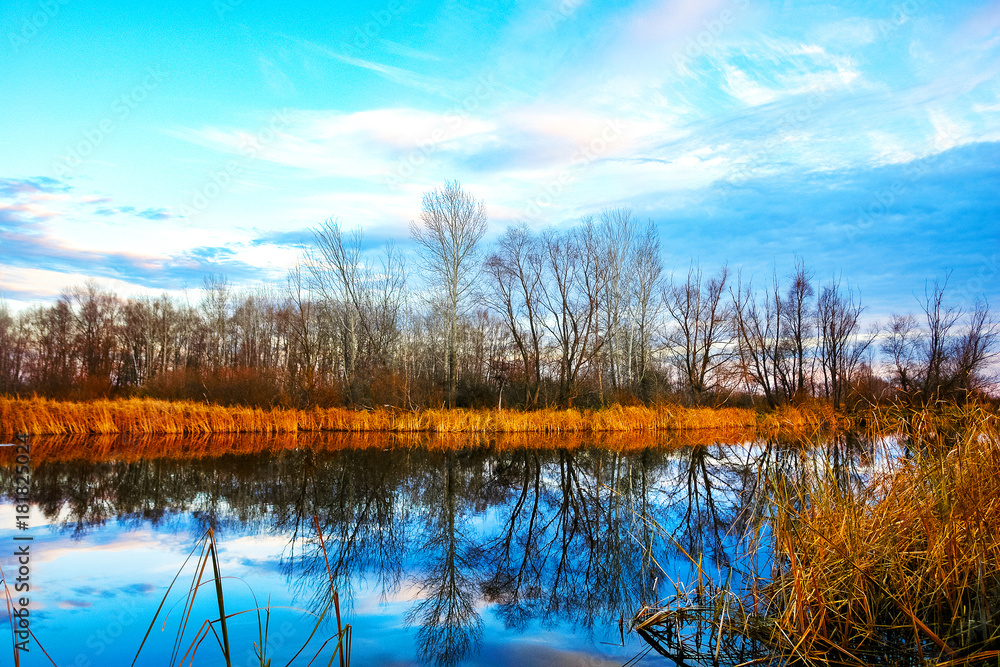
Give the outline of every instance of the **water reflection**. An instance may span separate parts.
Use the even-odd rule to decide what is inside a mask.
[[[261,439],[243,438],[35,440],[34,498],[47,519],[66,532],[79,537],[112,521],[169,526],[183,516],[194,517],[199,531],[211,526],[221,533],[281,536],[288,540],[279,567],[302,605],[318,611],[328,603],[330,574],[348,608],[360,582],[375,586],[383,600],[407,594],[410,607],[398,621],[415,627],[416,653],[426,663],[454,666],[475,656],[483,638],[486,609],[512,637],[532,624],[572,626],[581,636],[607,641],[638,608],[673,592],[671,584],[690,564],[687,555],[726,570],[732,563],[735,543],[765,505],[761,469],[793,482],[809,474],[833,474],[850,487],[871,463],[870,447],[846,437],[826,444],[831,455],[819,463],[796,444],[641,441],[632,436],[629,449],[608,442],[577,437],[532,448],[514,440],[485,440],[457,450],[450,441],[414,442],[406,438],[326,436]],[[313,526],[317,515],[327,544],[329,575]],[[1,458],[1,488],[11,488],[9,463]]]

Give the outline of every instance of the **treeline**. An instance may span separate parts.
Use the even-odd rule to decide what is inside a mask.
[[[988,369],[997,352],[998,324],[981,300],[965,310],[948,304],[946,283],[926,286],[919,313],[894,315],[883,325],[863,325],[861,297],[838,281],[819,283],[802,261],[761,285],[725,266],[709,272],[695,263],[682,275],[666,275],[656,226],[640,222],[629,209],[610,209],[569,229],[536,231],[517,224],[487,244],[485,206],[454,182],[424,195],[421,220],[410,225],[417,252],[409,264],[393,245],[371,254],[360,231],[348,233],[333,219],[315,229],[315,242],[282,284],[236,290],[223,277],[207,276],[197,301],[160,296],[121,297],[93,282],[66,291],[56,302],[13,313],[0,304],[0,393],[80,400],[133,395],[259,406],[440,407],[536,407],[674,401],[690,404],[781,404],[813,397],[829,399],[838,407],[861,400],[899,400],[922,403],[963,398],[989,387]]]

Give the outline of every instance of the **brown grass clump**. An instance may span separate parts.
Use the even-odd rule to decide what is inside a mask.
[[[761,471],[768,498],[760,530],[747,540],[747,558],[770,559],[770,576],[749,575],[741,590],[717,589],[694,605],[642,610],[632,623],[654,642],[667,637],[663,629],[693,607],[709,611],[700,617],[718,639],[713,647],[760,643],[769,659],[809,664],[969,664],[1000,660],[1000,432],[997,416],[976,406],[950,407],[936,415],[915,411],[909,423],[897,423],[898,413],[872,413],[880,429],[892,424],[902,427],[899,439],[905,450],[874,470],[861,490],[844,487],[832,470],[794,480],[778,471]]]
[[[849,418],[836,412],[830,403],[821,401],[811,401],[801,405],[782,405],[763,415],[760,421],[760,428],[763,433],[774,436],[780,435],[804,439],[811,439],[821,433],[828,433],[836,430],[852,428],[853,424]]]

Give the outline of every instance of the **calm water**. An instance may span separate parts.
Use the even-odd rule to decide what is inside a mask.
[[[34,637],[21,665],[49,664],[38,649],[39,641],[58,666],[129,665],[169,585],[192,548],[211,526],[219,543],[227,613],[271,604],[268,654],[281,666],[305,643],[316,622],[307,613],[320,611],[329,599],[331,587],[312,518],[318,516],[346,623],[354,626],[352,660],[355,665],[620,665],[647,652],[644,642],[621,629],[640,606],[674,594],[674,582],[691,581],[691,569],[678,544],[713,570],[726,570],[734,542],[752,516],[759,467],[800,459],[797,450],[764,444],[655,441],[642,451],[622,454],[600,440],[497,442],[417,442],[395,438],[324,436],[276,439],[218,438],[32,440],[32,508],[27,531],[15,528],[13,450],[1,455],[0,544],[12,555],[16,537],[30,537],[30,619]],[[167,665],[183,608],[177,587],[165,605],[171,615],[154,628],[137,664]],[[253,647],[258,640],[257,615],[245,614],[231,620],[229,632],[239,665],[256,665]],[[185,650],[204,620],[219,615],[212,591],[206,587],[183,642]],[[304,665],[337,626],[326,622],[294,664]],[[201,645],[195,664],[224,664],[213,637]],[[0,558],[9,582],[14,579],[14,557]],[[637,664],[670,664],[652,652]],[[189,563],[178,585],[185,590],[194,574]],[[0,652],[0,665],[10,661],[10,650]]]

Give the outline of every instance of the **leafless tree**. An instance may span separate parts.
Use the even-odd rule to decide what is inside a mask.
[[[27,321],[25,317],[12,314],[4,301],[0,299],[0,393],[15,393],[21,388],[25,379],[24,375],[29,347]]]
[[[360,369],[370,374],[373,369],[388,366],[391,347],[398,337],[400,309],[405,289],[405,267],[393,244],[386,245],[376,265],[371,257],[363,257],[365,240],[361,229],[345,235],[338,220],[329,219],[314,231],[314,252],[309,258],[311,283],[322,297],[327,310],[335,316],[339,331],[337,338],[342,352],[344,380],[351,403],[358,402],[358,376]]]
[[[545,313],[544,326],[554,339],[558,357],[559,401],[569,407],[576,396],[576,383],[581,367],[599,351],[600,343],[594,335],[597,327],[597,292],[593,272],[594,262],[583,234],[578,229],[564,233],[549,231],[543,235],[543,245],[545,276],[542,282],[541,303]]]
[[[806,392],[806,354],[813,327],[813,310],[809,300],[814,293],[810,277],[803,264],[799,261],[785,297],[776,274],[772,274],[771,285],[759,296],[748,283],[744,288],[741,283],[733,295],[733,323],[739,370],[744,381],[759,388],[771,407]]]
[[[887,355],[892,366],[894,379],[899,389],[908,395],[914,392],[919,381],[920,371],[918,366],[917,355],[918,340],[921,335],[916,318],[912,315],[893,314],[888,325],[887,337],[882,345],[882,351]]]
[[[823,287],[818,298],[816,319],[819,338],[817,353],[822,373],[824,393],[839,408],[846,397],[850,382],[864,354],[875,338],[876,331],[862,333],[860,329],[860,317],[864,309],[859,298],[856,302],[853,293],[849,288],[845,294],[841,289],[839,282],[835,281]]]
[[[782,304],[776,279],[771,289],[765,292],[761,304],[751,282],[744,287],[740,278],[732,295],[733,303],[732,318],[736,347],[737,364],[742,378],[750,387],[757,386],[763,393],[766,401],[774,408],[780,401],[780,387],[782,371]]]
[[[814,312],[810,302],[816,293],[812,285],[812,274],[807,271],[803,261],[798,258],[781,314],[785,335],[791,348],[791,377],[793,381],[791,388],[793,395],[807,393],[806,361],[806,352],[813,333]]]
[[[362,300],[364,288],[361,261],[363,238],[361,230],[357,229],[351,234],[345,235],[338,220],[330,218],[326,220],[319,228],[313,231],[315,252],[309,257],[308,263],[313,285],[322,297],[326,308],[334,314],[339,324],[339,341],[342,352],[344,381],[351,403],[356,402],[355,385],[363,312]]]
[[[215,371],[230,364],[229,342],[228,328],[232,301],[232,290],[225,276],[219,276],[210,273],[204,279],[204,293],[201,305],[201,309],[205,319],[209,336],[208,340],[207,361]]]
[[[463,311],[466,298],[474,284],[479,265],[480,243],[487,229],[485,203],[463,190],[457,181],[446,182],[444,187],[424,194],[422,205],[421,224],[410,222],[410,235],[420,248],[423,267],[437,289],[442,293],[447,309],[446,316],[448,320],[448,390],[449,404],[454,405],[457,356],[456,351],[456,337],[459,314]]]
[[[978,300],[967,315],[960,307],[946,304],[945,295],[947,284],[947,279],[943,284],[934,282],[932,287],[926,288],[921,307],[927,328],[921,329],[916,318],[911,315],[892,315],[888,335],[881,348],[893,365],[893,381],[906,397],[917,402],[931,402],[941,399],[961,398],[986,383],[981,374],[995,356],[1000,327],[991,315],[987,303]],[[967,323],[963,330],[957,330],[963,320]]]
[[[69,295],[74,304],[75,326],[75,345],[81,360],[82,380],[88,383],[95,392],[106,392],[110,390],[111,378],[115,359],[116,337],[120,304],[118,298],[109,291],[102,289],[95,280],[89,278],[83,286],[72,289]]]
[[[635,256],[635,225],[631,210],[626,208],[607,209],[601,214],[600,221],[593,230],[593,254],[596,261],[596,276],[600,277],[598,298],[600,335],[604,342],[602,357],[607,363],[611,389],[618,390],[626,379],[625,374],[629,364],[628,355],[629,339],[626,320],[632,294],[630,289],[631,277]],[[598,368],[600,390],[603,398],[603,369]]]
[[[508,228],[497,242],[497,249],[487,260],[484,267],[488,279],[482,295],[485,304],[500,316],[512,336],[522,361],[525,380],[525,405],[537,407],[541,382],[542,345],[543,333],[539,300],[542,287],[542,259],[539,241],[524,224]]]
[[[666,341],[681,373],[682,379],[693,400],[701,401],[707,392],[716,386],[717,376],[716,372],[730,355],[726,348],[729,341],[730,327],[730,318],[727,306],[722,298],[729,275],[728,267],[723,266],[718,275],[705,280],[700,266],[692,264],[683,282],[674,283],[664,290],[663,299],[671,324],[666,335]]]

